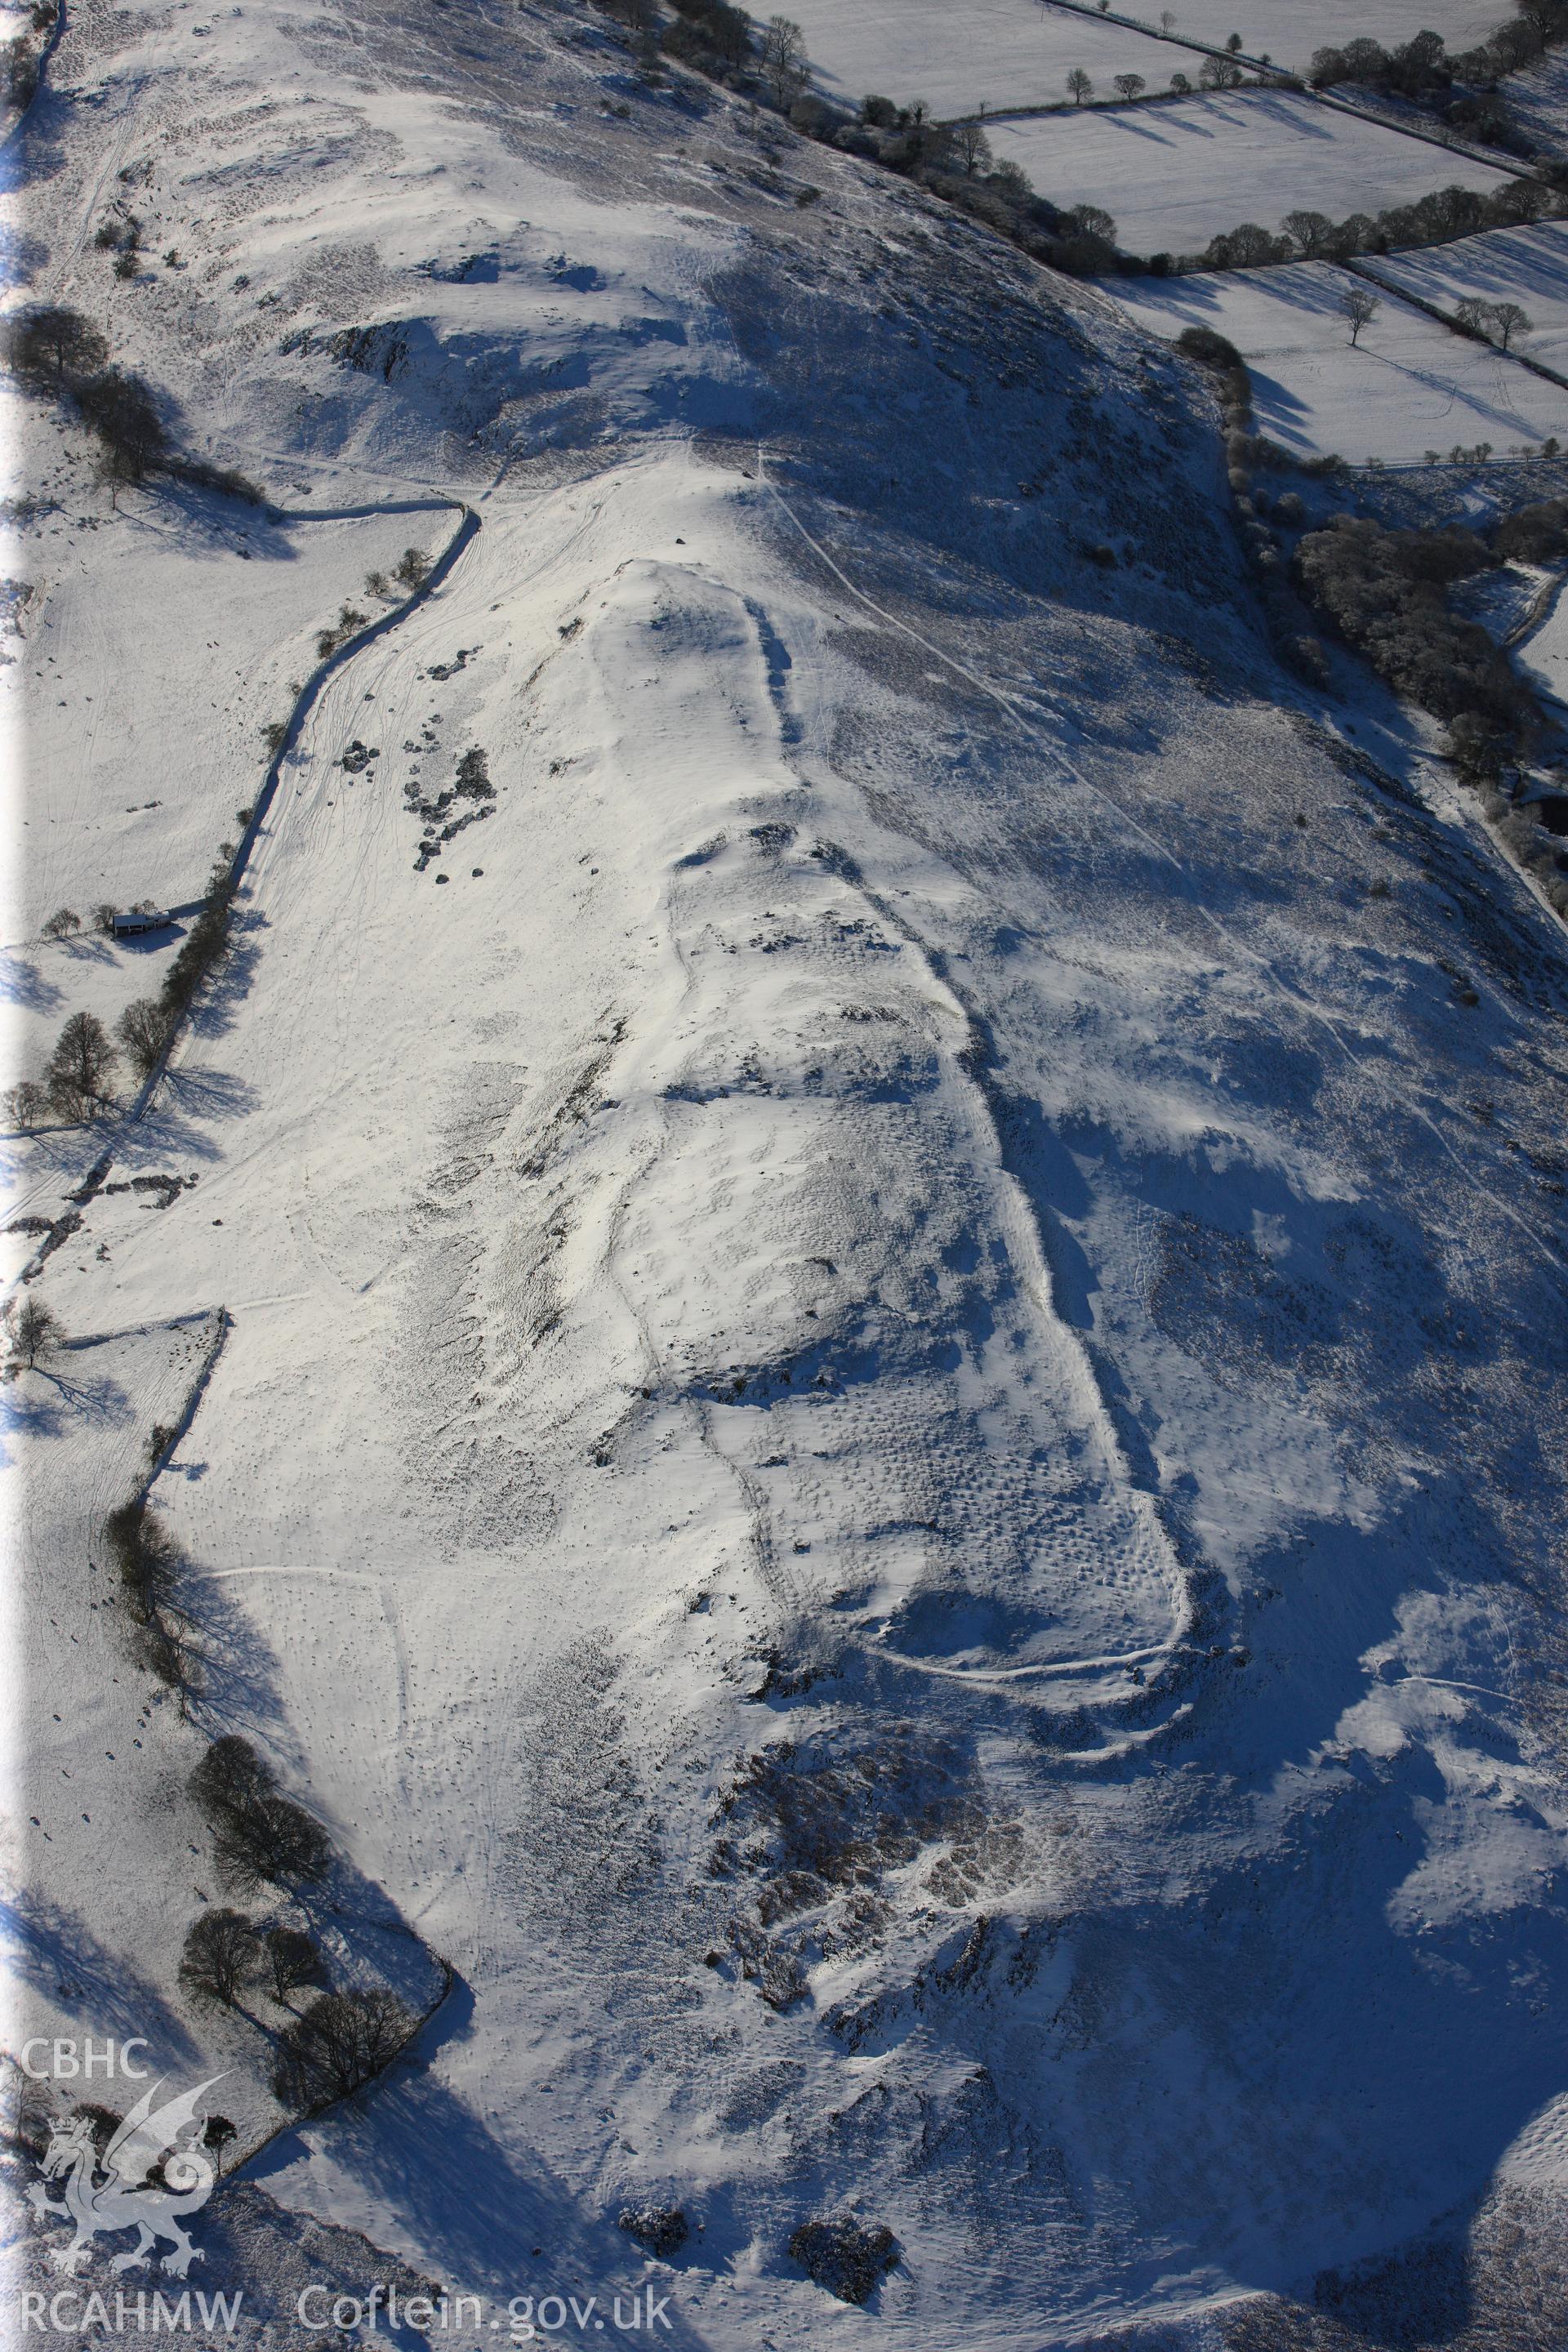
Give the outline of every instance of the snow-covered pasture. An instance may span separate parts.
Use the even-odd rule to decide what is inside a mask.
[[[1020,164],[1041,194],[1058,204],[1093,203],[1113,215],[1122,247],[1138,254],[1198,252],[1214,235],[1250,221],[1271,229],[1294,207],[1310,207],[1338,218],[1356,211],[1373,213],[1451,184],[1489,191],[1505,184],[1505,174],[1290,92],[1257,90],[1194,97],[1157,106],[1089,110],[997,123],[989,131],[995,155]]]
[[[1559,705],[1568,709],[1568,606],[1560,593],[1554,600],[1541,625],[1520,645],[1515,656],[1518,666],[1545,689]]]
[[[1173,35],[1219,47],[1235,33],[1240,34],[1245,57],[1268,57],[1275,64],[1296,71],[1305,67],[1318,47],[1341,46],[1358,37],[1373,37],[1390,47],[1428,28],[1441,33],[1451,50],[1474,44],[1508,15],[1507,0],[1174,0]],[[1162,11],[1147,5],[1117,11],[1135,20],[1157,23]]]
[[[1555,221],[1521,229],[1491,231],[1431,249],[1378,257],[1371,266],[1380,278],[1405,287],[1423,299],[1448,311],[1468,299],[1516,303],[1527,313],[1531,326],[1514,334],[1511,346],[1568,375],[1568,222]]]
[[[1140,73],[1151,88],[1164,88],[1177,70],[1195,80],[1203,60],[1189,42],[1221,47],[1233,31],[1241,33],[1246,53],[1293,68],[1305,67],[1315,48],[1366,34],[1391,45],[1426,26],[1440,31],[1456,48],[1481,37],[1507,11],[1502,0],[1373,0],[1363,8],[1348,0],[1186,0],[1176,7],[1173,40],[1159,38],[1158,8],[1122,12],[1124,22],[1036,0],[982,0],[958,10],[941,0],[863,0],[852,8],[837,0],[800,0],[795,10],[823,89],[849,101],[874,90],[900,100],[923,97],[941,116],[1014,104],[1040,104],[1065,96],[1067,73],[1081,67],[1107,97],[1116,73]]]
[[[1532,374],[1491,348],[1458,336],[1390,296],[1352,349],[1342,303],[1352,278],[1328,264],[1304,264],[1252,272],[1197,274],[1176,279],[1119,282],[1116,297],[1144,327],[1167,339],[1197,323],[1215,328],[1240,349],[1251,371],[1257,420],[1262,432],[1302,455],[1339,454],[1353,464],[1374,458],[1390,465],[1420,463],[1426,451],[1486,442],[1500,453],[1549,437],[1568,438],[1568,391]]]
[[[237,2126],[237,2156],[254,2147],[283,2119],[267,2084],[271,2041],[256,2021],[174,1990],[184,1932],[205,1906],[225,1900],[207,1827],[184,1785],[209,1739],[243,1706],[251,1728],[267,1714],[257,1646],[235,1647],[238,1618],[222,1584],[189,1566],[180,1578],[177,1606],[198,1628],[207,1685],[193,1722],[141,1664],[100,1536],[105,1515],[142,1487],[153,1429],[179,1429],[222,1340],[221,1317],[209,1311],[95,1332],[76,1322],[57,1259],[38,1286],[67,1320],[70,1344],[51,1350],[37,1370],[16,1371],[0,1392],[0,1437],[16,1580],[7,1592],[6,1701],[3,1761],[8,1787],[26,1790],[35,1833],[27,1883],[0,1905],[0,1943],[11,1988],[6,2037],[79,2035],[89,2016],[97,2034],[142,2035],[153,2072],[224,2077],[219,2106]],[[253,1919],[310,1927],[339,1986],[389,1982],[416,2015],[439,1997],[440,1971],[380,1895],[338,1860],[325,1884],[294,1902],[270,1891],[240,1898]],[[178,1445],[154,1488],[153,1502],[206,1472],[198,1444]],[[289,2012],[253,1990],[244,2004],[278,2029]],[[285,1778],[310,1802],[309,1784],[282,1756]],[[97,2092],[129,2104],[124,2083]]]
[[[198,897],[221,841],[237,839],[236,811],[254,802],[267,767],[262,726],[288,718],[296,687],[316,665],[316,634],[334,622],[345,599],[369,616],[389,608],[363,593],[367,572],[389,572],[410,543],[428,551],[450,535],[449,515],[427,510],[338,520],[274,520],[261,509],[176,488],[155,486],[121,493],[120,515],[106,519],[47,506],[14,532],[5,562],[33,587],[0,677],[0,712],[12,749],[0,805],[6,835],[24,853],[8,863],[3,936],[16,948],[37,947],[40,923],[63,905],[86,919],[94,903],[177,905]],[[294,465],[267,485],[283,505],[300,506],[301,470]],[[54,440],[36,410],[28,423]]]
[[[1197,61],[1186,53],[1129,27],[1026,0],[978,0],[960,12],[935,0],[868,0],[851,8],[836,0],[802,0],[796,13],[819,83],[831,97],[858,103],[868,91],[889,96],[900,103],[923,98],[938,116],[948,117],[1018,103],[1044,103],[1065,98],[1068,72],[1081,67],[1109,96],[1112,77],[1119,72],[1139,73],[1152,86],[1164,86],[1172,71]]]

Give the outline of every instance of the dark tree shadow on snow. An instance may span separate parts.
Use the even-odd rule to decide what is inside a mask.
[[[117,2038],[143,2035],[152,2046],[142,2063],[190,2064],[200,2056],[186,2027],[158,1989],[141,1977],[122,1955],[108,1948],[77,1914],[30,1890],[0,1901],[0,1931],[12,1968],[22,1981],[53,2002],[85,2008],[97,2032],[112,2032]]]

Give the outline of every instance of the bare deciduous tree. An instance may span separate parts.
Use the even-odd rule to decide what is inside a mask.
[[[993,152],[984,131],[978,122],[964,122],[954,126],[952,136],[955,152],[967,175],[972,176],[989,168],[993,160]]]
[[[275,2093],[285,2104],[314,2110],[355,2092],[392,2060],[407,2039],[416,2021],[402,2001],[391,1991],[380,1989],[322,1996],[281,2032],[273,2078]]]
[[[74,910],[67,907],[60,907],[41,926],[41,937],[50,940],[59,940],[79,930],[81,927],[81,919]]]
[[[809,76],[809,68],[802,28],[796,21],[782,14],[771,16],[762,37],[760,62],[763,78],[777,104],[785,108],[799,96]]]
[[[186,1936],[180,1968],[181,1978],[196,1991],[233,2007],[240,1986],[254,1966],[259,1944],[255,1926],[244,1914],[226,1907],[203,1913],[193,1924]]]
[[[325,1832],[312,1817],[289,1799],[270,1794],[225,1815],[215,1831],[215,1851],[225,1882],[245,1890],[265,1882],[279,1885],[318,1879],[325,1874],[330,1849]]]
[[[1353,285],[1346,289],[1341,299],[1339,307],[1350,328],[1350,341],[1352,348],[1357,345],[1360,331],[1378,314],[1382,307],[1380,299],[1363,286]]]
[[[59,390],[100,370],[108,359],[108,347],[101,334],[79,313],[64,306],[46,306],[8,323],[5,345],[5,357],[22,383]]]
[[[1297,246],[1304,258],[1312,259],[1321,257],[1329,251],[1335,226],[1330,216],[1311,209],[1296,209],[1286,215],[1280,224],[1282,229]]]
[[[321,1955],[313,1939],[304,1931],[285,1926],[276,1926],[268,1931],[265,1941],[270,1985],[275,1999],[281,2004],[289,1991],[321,1982]]]
[[[65,1116],[87,1117],[110,1098],[112,1073],[118,1057],[100,1020],[86,1012],[71,1014],[63,1026],[49,1062],[47,1076],[50,1097]]]
[[[231,1733],[212,1743],[188,1777],[187,1787],[207,1816],[245,1806],[271,1793],[275,1782],[271,1768],[243,1738]]]
[[[35,1367],[40,1356],[52,1352],[63,1337],[63,1329],[56,1314],[41,1298],[29,1292],[7,1317],[11,1345],[14,1355],[30,1369]]]
[[[37,1126],[47,1106],[47,1093],[46,1087],[32,1080],[21,1080],[5,1092],[3,1099],[5,1111],[16,1128],[26,1132]]]
[[[201,1661],[190,1643],[155,1615],[137,1628],[132,1649],[137,1661],[177,1696],[182,1718],[188,1717],[190,1698],[200,1693],[205,1684]]]
[[[1068,72],[1066,78],[1066,86],[1076,105],[1080,105],[1093,94],[1094,82],[1087,71],[1080,68],[1075,68]]]
[[[100,1532],[103,1547],[119,1575],[131,1611],[143,1622],[156,1622],[160,1610],[173,1603],[184,1561],[184,1552],[146,1501],[139,1496],[117,1507],[107,1515]]]
[[[103,448],[103,471],[113,482],[140,482],[163,462],[168,453],[168,436],[151,390],[139,377],[110,364],[85,381],[76,392],[77,404],[84,418],[98,434]],[[127,275],[135,275],[134,253],[125,252],[120,258],[132,264]]]
[[[169,1011],[157,998],[133,1000],[121,1013],[115,1031],[139,1076],[146,1077],[155,1066],[170,1034],[172,1020]]]
[[[1138,97],[1146,87],[1144,78],[1137,73],[1126,72],[1114,76],[1114,86],[1124,101],[1131,102]]]

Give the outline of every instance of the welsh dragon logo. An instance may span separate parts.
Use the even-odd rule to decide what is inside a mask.
[[[220,2075],[154,2107],[162,2084],[154,2083],[118,2126],[99,2159],[90,2116],[79,2114],[55,2125],[40,2166],[46,2182],[66,2178],[62,2201],[50,2199],[41,2182],[34,2182],[26,2195],[38,2214],[53,2213],[73,2221],[76,2233],[70,2245],[51,2250],[49,2259],[56,2269],[74,2275],[89,2258],[95,2235],[134,2228],[140,2232],[136,2246],[110,2260],[110,2272],[146,2268],[157,2240],[167,2240],[173,2249],[163,2261],[163,2269],[183,2278],[192,2261],[205,2258],[181,2225],[180,2217],[199,2210],[211,2194],[216,2177],[214,2160],[198,2143],[204,2126],[196,2112],[199,2103]],[[144,2186],[162,2159],[162,2186]]]

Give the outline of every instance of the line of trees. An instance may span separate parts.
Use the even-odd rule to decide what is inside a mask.
[[[202,1685],[201,1666],[193,1643],[191,1622],[180,1599],[180,1580],[188,1562],[180,1546],[150,1506],[142,1494],[110,1511],[101,1528],[101,1548],[118,1574],[123,1601],[134,1625],[133,1654],[139,1663],[178,1696],[183,1714]]]
[[[1441,36],[1426,29],[1391,51],[1369,37],[1318,49],[1312,57],[1308,78],[1315,89],[1356,84],[1415,105],[1467,136],[1526,153],[1532,152],[1510,117],[1498,87],[1503,78],[1539,58],[1550,47],[1568,39],[1568,0],[1515,0],[1514,14],[1475,47],[1450,55]]]
[[[140,1077],[144,1080],[155,1067],[179,1020],[188,1012],[198,992],[227,954],[232,937],[232,902],[237,884],[232,866],[237,853],[233,842],[221,844],[209,876],[200,910],[165,973],[158,996],[133,1001],[121,1016],[116,1031]]]
[[[661,29],[656,0],[611,0],[609,11],[632,29],[646,62],[652,64],[660,54],[724,84],[763,95],[784,114],[805,97],[809,83],[810,68],[801,26],[787,16],[777,14],[755,29],[746,11],[723,0],[672,0],[673,16]]]
[[[212,1829],[220,1872],[230,1885],[299,1885],[323,1876],[331,1853],[324,1831],[303,1809],[279,1794],[272,1768],[237,1734],[213,1742],[186,1783]],[[380,1987],[321,1992],[279,2034],[272,2075],[274,2093],[283,2104],[312,2112],[353,2093],[378,2074],[406,2043],[417,2021],[399,1996]],[[265,1927],[238,1908],[222,1905],[200,1914],[186,1932],[179,1974],[193,1993],[236,2009],[248,1985],[260,1985],[277,2005],[293,2011],[292,1995],[324,1985],[326,1973],[320,1948],[309,1932],[282,1921]]]
[[[1197,87],[1205,91],[1226,92],[1243,87],[1248,79],[1235,57],[1215,55],[1206,58],[1198,72]],[[1065,76],[1065,87],[1077,108],[1092,100],[1096,87],[1089,74],[1082,68],[1074,68]],[[1119,103],[1132,103],[1146,92],[1148,86],[1142,75],[1126,71],[1111,78]],[[1301,87],[1293,77],[1270,71],[1255,78],[1251,87]],[[1190,95],[1195,86],[1186,71],[1178,69],[1170,76],[1169,93],[1177,97]]]
[[[1097,206],[1062,206],[1038,195],[1016,164],[994,160],[982,122],[940,124],[921,100],[900,106],[883,95],[869,95],[853,119],[809,89],[810,66],[797,23],[776,15],[760,30],[731,0],[670,0],[675,15],[661,29],[658,0],[606,0],[607,10],[632,28],[647,67],[663,55],[772,103],[808,137],[878,161],[973,215],[1047,265],[1080,277],[1248,268],[1303,258],[1343,258],[1447,242],[1486,227],[1528,225],[1560,210],[1552,187],[1541,180],[1515,181],[1488,195],[1453,185],[1373,216],[1356,213],[1341,221],[1306,208],[1288,215],[1277,235],[1252,222],[1215,236],[1202,255],[1156,254],[1146,262],[1118,252],[1111,217]],[[1385,71],[1414,88],[1450,67],[1438,37],[1423,33],[1394,54],[1361,40],[1313,59],[1334,79],[1375,79]],[[1519,16],[1485,47],[1450,63],[1505,71],[1515,52],[1531,56],[1568,32],[1568,0],[1515,0]],[[1227,90],[1242,84],[1238,36],[1231,36],[1225,53],[1205,58],[1197,79],[1205,89]],[[1095,84],[1077,67],[1066,78],[1075,104],[1092,99]],[[1128,72],[1113,79],[1121,100],[1143,95],[1143,78]],[[1262,79],[1270,86],[1300,88],[1294,77],[1273,70],[1264,58]],[[1191,91],[1190,77],[1178,70],[1170,79],[1174,94]]]
[[[1276,234],[1253,222],[1216,235],[1203,252],[1178,257],[1155,255],[1149,265],[1153,275],[1247,268],[1306,260],[1342,262],[1355,257],[1447,243],[1488,228],[1523,226],[1564,213],[1564,200],[1541,181],[1510,180],[1500,188],[1486,193],[1452,184],[1406,204],[1392,206],[1374,215],[1354,213],[1341,220],[1311,208],[1297,208],[1284,216]]]
[[[862,101],[858,119],[833,132],[831,142],[845,151],[868,156],[913,180],[946,202],[981,220],[1040,261],[1067,273],[1085,277],[1104,275],[1127,266],[1117,251],[1115,220],[1105,209],[1089,204],[1064,209],[1037,195],[1024,171],[1010,160],[996,162],[983,125],[973,121],[947,124],[936,121],[922,100],[900,106],[884,95],[870,94]]]
[[[1179,256],[1160,252],[1144,261],[1119,251],[1115,221],[1107,210],[1089,204],[1064,207],[1037,195],[1022,169],[1008,160],[998,164],[981,122],[938,123],[921,100],[900,107],[883,95],[865,99],[857,121],[834,132],[832,143],[874,158],[995,228],[1047,266],[1084,278],[1146,272],[1157,276],[1273,266],[1306,259],[1338,261],[1450,242],[1489,227],[1525,226],[1568,212],[1568,202],[1540,179],[1512,180],[1488,193],[1451,184],[1374,215],[1353,214],[1341,220],[1308,206],[1295,209],[1283,217],[1276,233],[1252,222],[1215,236],[1203,252]]]
[[[273,2072],[273,2091],[281,2103],[313,2113],[355,2092],[384,2069],[406,2044],[417,2021],[405,2003],[387,1988],[370,1988],[321,1996],[282,2031]]]
[[[1327,682],[1328,667],[1322,646],[1310,631],[1310,618],[1291,587],[1278,525],[1292,530],[1304,520],[1304,503],[1293,489],[1270,498],[1253,479],[1257,468],[1287,467],[1322,475],[1343,470],[1342,459],[1330,458],[1302,461],[1256,430],[1250,373],[1238,350],[1216,331],[1202,325],[1188,328],[1177,338],[1177,350],[1205,369],[1213,383],[1224,425],[1227,476],[1242,551],[1254,580],[1263,615],[1278,652],[1290,667],[1314,685]]]
[[[291,1885],[321,1878],[330,1859],[330,1844],[320,1824],[298,1804],[278,1792],[272,1769],[242,1738],[231,1735],[214,1742],[198,1763],[186,1783],[208,1822],[219,1870],[226,1884],[238,1888],[255,1888],[264,1882]]]
[[[203,1685],[202,1665],[194,1643],[192,1621],[181,1600],[181,1584],[189,1564],[184,1551],[148,1502],[148,1490],[179,1434],[174,1425],[153,1423],[145,1444],[146,1482],[129,1500],[109,1513],[100,1531],[100,1550],[119,1579],[121,1601],[132,1622],[132,1656],[178,1696],[182,1716]]]
[[[1120,268],[1111,216],[1094,205],[1063,209],[1038,196],[1018,165],[995,160],[981,124],[939,124],[922,100],[900,106],[883,95],[868,95],[853,116],[810,89],[810,65],[800,26],[792,18],[775,15],[759,27],[730,0],[671,0],[673,17],[660,28],[657,0],[608,0],[607,12],[627,25],[647,71],[662,56],[773,106],[806,138],[878,161],[958,206],[1048,265],[1084,277]],[[810,202],[818,191],[802,188],[796,202]]]
[[[1454,314],[1455,323],[1470,334],[1483,340],[1495,341],[1505,352],[1509,350],[1514,334],[1531,332],[1533,322],[1521,305],[1511,300],[1493,301],[1478,298],[1468,298],[1459,302]]]
[[[246,1984],[258,1981],[279,2005],[287,2005],[289,1993],[321,1982],[322,1966],[320,1949],[309,1933],[280,1923],[264,1930],[241,1911],[220,1906],[201,1914],[185,1935],[180,1978],[195,1991],[231,2008],[236,2006]]]
[[[394,581],[410,594],[420,586],[432,570],[431,557],[412,545],[404,551],[389,580],[386,574],[375,570],[366,575],[366,593],[380,600],[396,601],[397,592]],[[319,632],[316,641],[317,660],[325,661],[368,623],[370,615],[345,600],[335,621]],[[283,722],[270,722],[262,731],[268,740],[268,758],[274,755],[287,730]]]

